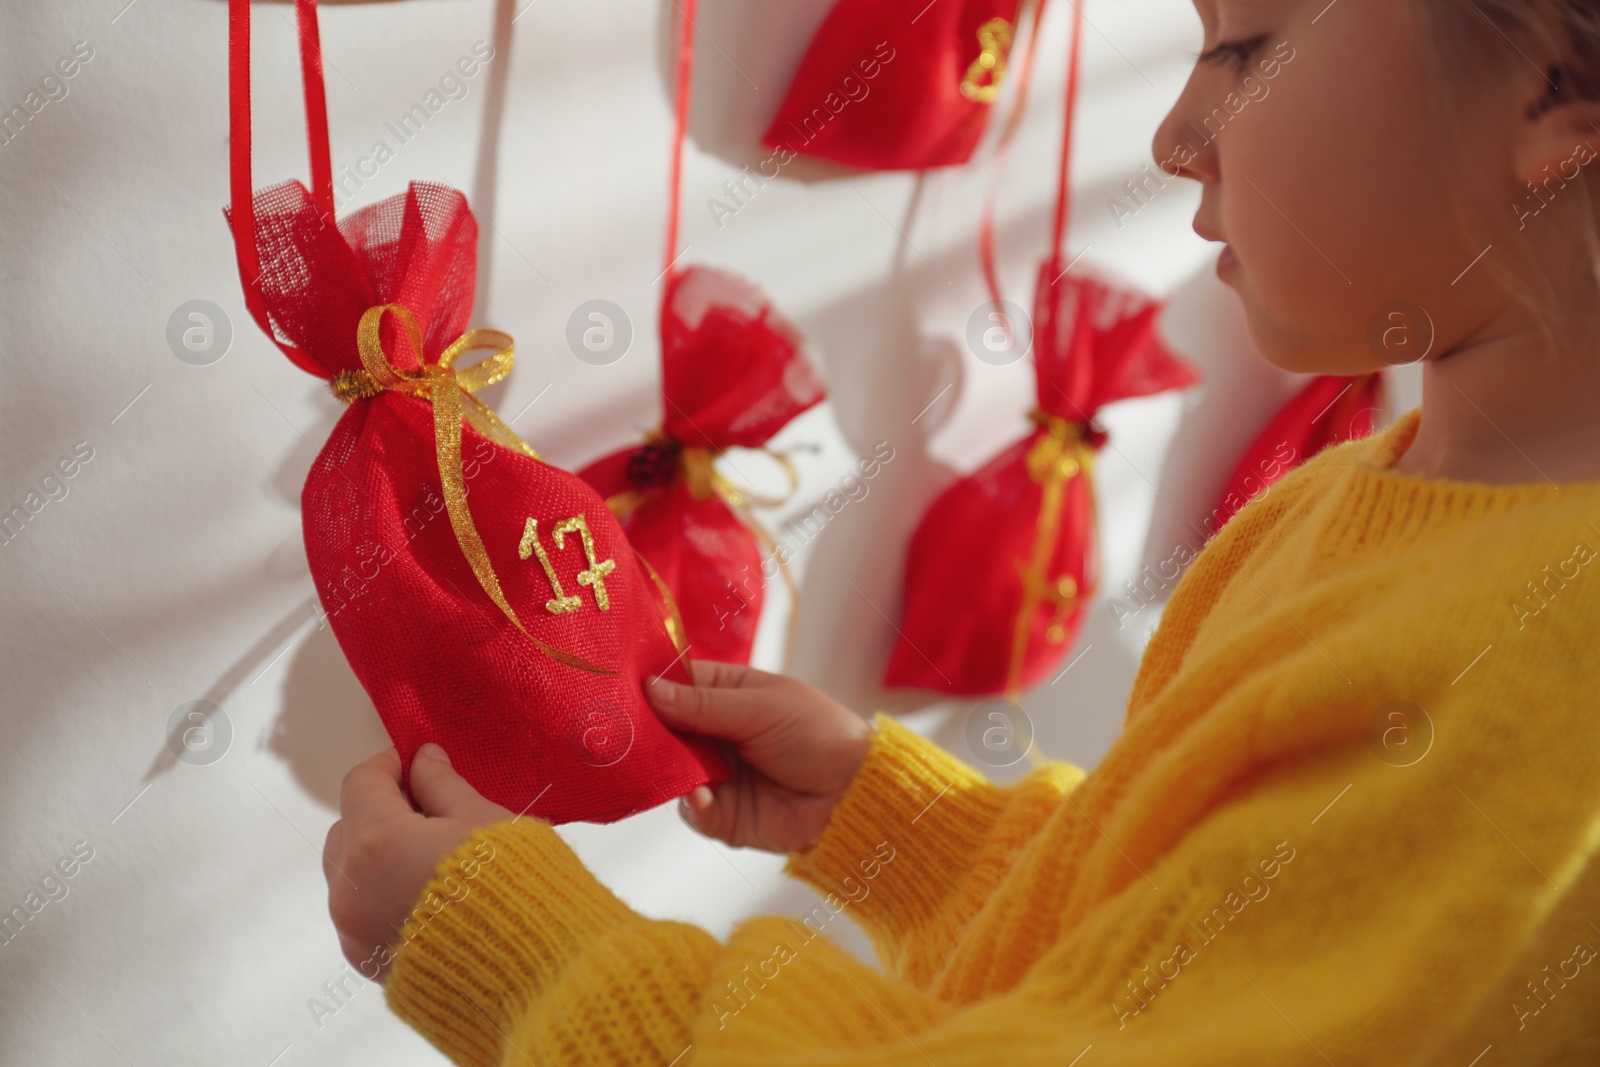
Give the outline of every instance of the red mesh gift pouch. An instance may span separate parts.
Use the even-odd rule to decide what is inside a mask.
[[[408,768],[416,749],[427,740],[444,744],[459,772],[492,802],[554,822],[614,820],[728,776],[713,742],[668,731],[645,702],[641,679],[657,672],[688,682],[670,597],[631,547],[603,501],[582,480],[545,462],[473,395],[511,370],[513,342],[497,330],[465,330],[473,298],[477,227],[463,195],[427,182],[336,221],[333,216],[313,0],[298,0],[315,195],[295,181],[251,193],[248,0],[230,0],[230,84],[233,230],[247,302],[256,321],[297,365],[327,380],[347,407],[311,468],[301,497],[304,538],[311,573],[335,635]],[[475,350],[493,354],[469,367],[462,358]]]
[[[830,10],[808,48],[763,141],[767,145],[872,170],[921,169],[965,163],[973,155],[1005,80],[1019,12],[1025,5],[1017,0],[945,0],[933,5],[924,0],[840,0]]]
[[[1384,380],[1381,371],[1357,376],[1317,375],[1283,405],[1245,451],[1225,487],[1209,523],[1214,533],[1246,504],[1263,493],[1286,473],[1330,446],[1370,435],[1374,428],[1374,413],[1382,403]]]
[[[1108,440],[1093,418],[1106,403],[1193,385],[1199,375],[1164,346],[1157,333],[1158,304],[1136,292],[1089,277],[1071,275],[1063,251],[1069,196],[1070,149],[1082,21],[1080,6],[1069,68],[1065,134],[1055,220],[1054,254],[1039,269],[1032,330],[1037,403],[1030,415],[1036,429],[973,474],[958,480],[934,500],[914,533],[907,553],[904,620],[885,673],[885,686],[924,688],[959,695],[1003,694],[1013,700],[1057,665],[1081,627],[1083,612],[1097,585],[1098,559],[1092,474],[1096,452]]]
[[[688,641],[697,655],[715,661],[748,663],[764,598],[763,550],[771,552],[786,582],[792,581],[784,554],[750,512],[750,506],[782,503],[739,488],[717,471],[713,462],[729,448],[760,449],[795,416],[825,399],[825,387],[805,355],[800,336],[752,282],[703,265],[677,269],[682,149],[686,133],[693,57],[694,1],[683,5],[679,54],[676,139],[673,150],[664,293],[661,308],[663,422],[643,443],[606,456],[578,472],[608,501],[635,548],[652,561],[677,600]],[[795,473],[785,456],[777,456],[790,476],[792,491]],[[790,582],[791,613],[796,599]]]

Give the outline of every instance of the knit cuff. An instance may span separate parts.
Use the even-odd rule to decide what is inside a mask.
[[[456,1063],[497,1067],[504,1061],[504,1046],[517,1021],[541,991],[549,987],[598,935],[639,917],[590,874],[550,825],[534,818],[519,818],[480,828],[453,852],[442,858],[402,934],[385,990],[389,1008]]]
[[[1003,791],[967,765],[882,712],[877,714],[867,757],[818,840],[806,852],[790,853],[784,871],[843,901],[882,950],[929,923],[972,868],[979,849],[1005,810]]]

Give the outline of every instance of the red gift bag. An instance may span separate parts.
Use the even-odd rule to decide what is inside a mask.
[[[825,386],[804,353],[801,337],[754,284],[730,273],[702,266],[677,268],[682,149],[687,129],[695,20],[695,0],[686,0],[681,16],[676,135],[673,148],[664,293],[661,312],[663,422],[643,443],[608,455],[578,473],[607,500],[635,548],[654,563],[677,600],[689,644],[699,657],[748,664],[764,599],[763,550],[773,553],[778,570],[789,584],[792,639],[795,593],[785,554],[750,512],[750,506],[782,503],[739,488],[717,471],[713,462],[729,448],[760,449],[793,418],[826,398]],[[777,456],[790,476],[792,492],[796,474],[786,457]]]
[[[1221,528],[1234,514],[1297,466],[1332,445],[1368,436],[1374,429],[1374,414],[1382,403],[1384,379],[1381,371],[1357,376],[1316,375],[1279,410],[1247,448],[1230,477],[1208,523],[1210,534]]]
[[[325,379],[348,406],[313,465],[301,496],[305,546],[316,588],[340,646],[375,705],[406,767],[422,742],[440,742],[463,777],[493,802],[555,822],[615,820],[729,775],[714,743],[667,730],[644,700],[640,681],[656,672],[689,681],[668,595],[630,545],[602,500],[581,479],[548,464],[472,395],[512,369],[512,339],[493,330],[465,330],[472,306],[477,226],[462,194],[441,185],[414,182],[407,192],[334,220],[313,0],[298,0],[315,195],[295,181],[252,192],[250,166],[249,0],[230,0],[231,220],[247,302],[258,324],[297,365]],[[470,367],[460,357],[483,349],[494,354]]]
[[[1157,332],[1158,303],[1134,291],[1073,273],[1062,251],[1070,205],[1069,163],[1082,27],[1081,4],[1078,11],[1069,70],[1064,141],[1055,217],[1054,254],[1039,269],[1032,332],[1037,405],[1030,415],[1036,430],[973,474],[955,482],[932,503],[912,537],[906,563],[904,619],[883,679],[887,687],[918,687],[958,695],[1003,694],[1014,701],[1058,664],[1080,629],[1084,610],[1095,592],[1099,568],[1092,477],[1095,454],[1108,440],[1093,419],[1105,404],[1196,384],[1199,374],[1165,348]]]
[[[1005,80],[1021,3],[1015,0],[838,0],[816,33],[763,140],[765,145],[873,170],[920,169],[964,163],[973,155]]]
[[[1096,452],[1108,438],[1092,424],[1095,414],[1108,402],[1190,386],[1199,380],[1195,372],[1167,350],[1156,333],[1157,303],[1095,279],[1067,275],[1058,256],[1041,267],[1035,307],[1034,340],[1038,405],[1030,414],[1035,430],[970,476],[957,480],[934,501],[915,530],[907,555],[904,620],[884,677],[885,686],[924,688],[959,695],[1005,694],[1012,699],[1039,681],[1059,662],[1080,628],[1085,607],[1096,591],[1098,566],[1092,474]]]
[[[604,457],[578,473],[609,502],[634,547],[653,562],[677,600],[688,640],[698,656],[715,661],[748,663],[764,598],[763,551],[777,554],[782,575],[789,576],[783,552],[750,513],[748,505],[780,503],[739,489],[714,468],[714,459],[731,447],[758,449],[795,416],[825,399],[825,389],[802,351],[800,337],[752,284],[725,272],[697,265],[670,275],[662,311],[663,410],[661,427],[644,442]]]

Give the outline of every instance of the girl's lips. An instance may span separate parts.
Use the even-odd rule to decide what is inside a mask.
[[[1224,245],[1216,264],[1216,271],[1219,276],[1223,276],[1237,268],[1239,264],[1238,258],[1231,245]]]

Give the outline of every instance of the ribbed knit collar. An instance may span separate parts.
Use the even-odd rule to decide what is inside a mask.
[[[1600,525],[1600,481],[1552,485],[1544,480],[1512,485],[1502,485],[1429,477],[1396,470],[1393,466],[1413,442],[1421,423],[1422,411],[1419,407],[1403,415],[1385,429],[1365,439],[1339,448],[1327,458],[1337,467],[1329,495],[1334,504],[1328,535],[1349,552],[1368,546],[1409,544],[1444,534],[1477,520],[1507,513],[1513,509],[1584,497],[1593,504],[1584,517]],[[1600,542],[1600,531],[1589,532]]]

